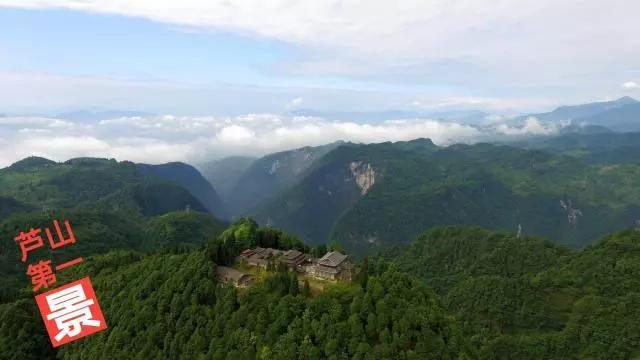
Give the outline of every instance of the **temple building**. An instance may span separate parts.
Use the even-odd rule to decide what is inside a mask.
[[[348,256],[336,251],[332,251],[327,253],[314,264],[314,265],[307,268],[308,273],[313,276],[322,279],[351,281],[353,274],[353,264],[348,260]]]

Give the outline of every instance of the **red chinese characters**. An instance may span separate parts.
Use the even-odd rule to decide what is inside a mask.
[[[52,269],[51,260],[47,261],[40,261],[37,263],[28,265],[27,274],[32,278],[33,291],[38,291],[43,288],[48,288],[56,283],[56,276]],[[41,236],[42,229],[36,229],[32,228],[27,232],[22,232],[13,239],[19,243],[21,251],[21,261],[25,263],[28,258],[29,252],[42,248],[45,245]],[[76,240],[70,224],[68,220],[64,221],[67,237],[63,232],[58,221],[54,219],[53,224],[55,229],[56,239],[52,234],[49,228],[44,229],[51,249],[54,250],[70,244],[74,244]],[[83,259],[80,257],[55,266],[55,270],[58,271],[73,265],[83,262]]]
[[[52,344],[55,347],[80,339],[105,329],[107,326],[91,283],[87,277],[36,296],[36,301]]]
[[[88,277],[45,292],[36,296],[36,300],[51,341],[52,345],[56,347],[106,329],[106,324],[90,281]],[[79,257],[59,264],[52,264],[52,260],[40,260],[29,264],[26,273],[30,277],[34,293],[54,286],[57,280],[56,272],[85,261]],[[22,232],[14,238],[21,248],[21,261],[26,262],[30,253],[44,246],[41,229],[32,228],[26,232]],[[49,228],[44,229],[51,251],[75,243],[76,239],[68,220],[64,221],[66,237],[61,228],[59,223],[56,219],[53,223],[55,231],[55,238]]]
[[[70,226],[69,221],[65,220],[64,222],[67,232],[68,236],[69,237],[65,239],[57,220],[54,220],[54,225],[58,241],[54,241],[50,229],[46,228],[45,230],[51,249],[56,249],[66,245],[75,243],[75,237]]]
[[[47,288],[51,285],[55,284],[56,280],[56,276],[53,272],[53,270],[51,267],[51,261],[49,260],[47,261],[41,261],[35,265],[31,264],[28,267],[27,273],[31,278],[34,292],[39,290],[42,288]]]
[[[26,262],[29,252],[41,248],[44,244],[41,235],[42,230],[32,228],[27,232],[20,232],[20,234],[13,239],[19,243],[22,252],[21,261]],[[52,250],[71,244],[75,243],[75,237],[71,228],[69,221],[65,220],[64,223],[67,233],[67,239],[64,235],[58,221],[54,219],[54,227],[56,231],[57,241],[54,238],[49,228],[45,229],[48,241]]]
[[[24,262],[27,260],[28,252],[43,247],[43,241],[40,235],[42,229],[35,229],[31,228],[28,232],[22,232],[14,239],[19,243],[21,250],[22,254],[21,261]]]

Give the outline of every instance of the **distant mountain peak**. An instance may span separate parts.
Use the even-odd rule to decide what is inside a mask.
[[[614,101],[615,103],[626,104],[633,104],[638,103],[638,100],[635,99],[629,96],[624,96]]]
[[[633,98],[629,96],[625,96],[615,100],[605,101],[597,101],[595,102],[577,105],[566,105],[560,106],[554,110],[554,112],[571,111],[582,109],[584,110],[591,109],[591,112],[597,112],[604,111],[608,109],[612,106],[618,107],[619,106],[638,103],[638,101]]]
[[[422,138],[418,138],[411,140],[407,141],[407,143],[412,144],[420,144],[435,145],[431,139],[430,138],[420,137]]]
[[[630,96],[625,96],[615,100],[593,102],[584,104],[559,106],[553,111],[544,113],[532,114],[521,116],[517,119],[521,122],[530,117],[534,117],[538,120],[544,122],[559,122],[576,121],[580,122],[584,119],[607,114],[611,111],[616,111],[621,110],[626,111],[630,111],[628,108],[637,106],[640,102]],[[603,123],[597,125],[608,125]]]
[[[54,161],[41,157],[31,156],[24,159],[18,161],[9,166],[9,169],[17,171],[33,169],[56,164]]]

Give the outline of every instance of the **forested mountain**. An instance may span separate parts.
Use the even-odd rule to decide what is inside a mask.
[[[625,359],[640,356],[640,327],[638,323],[640,299],[640,232],[634,230],[609,235],[580,251],[573,251],[540,239],[503,233],[496,233],[476,228],[445,227],[433,230],[423,235],[408,248],[389,251],[387,258],[402,271],[420,276],[429,285],[434,287],[448,310],[459,320],[463,331],[480,351],[482,358],[517,359],[540,359],[592,358]]]
[[[184,163],[176,162],[158,165],[136,164],[140,173],[147,176],[154,176],[166,180],[177,183],[196,197],[205,208],[216,217],[221,218],[226,218],[227,214],[221,199],[211,184],[193,167]]]
[[[112,211],[119,211],[123,210],[148,216],[153,216],[176,210],[182,210],[188,206],[195,211],[208,211],[203,202],[211,208],[220,207],[220,202],[210,184],[193,168],[184,164],[172,164],[156,166],[135,164],[127,161],[118,162],[114,160],[91,158],[79,158],[60,163],[41,158],[31,157],[18,162],[6,168],[0,170],[0,197],[5,205],[0,212],[0,220],[13,212],[34,209],[45,211],[49,210],[80,207],[97,208]]]
[[[361,253],[385,246],[409,241],[425,229],[444,224],[466,224],[515,231],[551,237],[571,246],[582,246],[609,232],[628,228],[640,217],[639,164],[627,163],[614,166],[587,163],[581,159],[539,151],[487,144],[461,145],[439,148],[426,139],[407,142],[340,146],[317,161],[294,187],[255,211],[257,219],[300,235],[314,244],[335,240],[354,252]]]
[[[610,132],[582,133],[567,133],[559,136],[547,137],[538,137],[515,143],[513,145],[531,149],[538,149],[559,154],[562,154],[582,159],[590,163],[599,164],[612,164],[635,163],[640,162],[640,133],[636,132],[620,133],[608,131]]]
[[[34,210],[34,207],[24,204],[12,198],[0,196],[0,219],[6,218],[8,216],[13,213],[21,212],[25,212]]]
[[[300,235],[313,244],[323,243],[330,238],[332,228],[346,212],[367,195],[369,190],[373,188],[382,175],[380,173],[381,168],[398,161],[412,162],[412,158],[418,159],[438,148],[429,140],[423,139],[405,143],[364,145],[347,144],[337,148],[319,160],[302,180],[291,189],[259,209],[256,213],[257,219],[264,223],[269,223]]]
[[[10,301],[0,302],[0,353],[3,359],[153,358],[186,359],[427,359],[541,359],[590,358],[629,359],[640,355],[640,329],[637,322],[640,297],[640,232],[630,231],[610,235],[582,250],[571,250],[537,238],[457,226],[436,228],[424,234],[410,246],[391,249],[382,256],[362,262],[355,284],[338,284],[314,296],[299,290],[287,272],[274,272],[243,291],[217,284],[215,277],[217,246],[241,248],[267,240],[267,234],[285,235],[270,228],[256,228],[250,221],[244,220],[235,224],[209,243],[206,249],[167,249],[148,254],[126,251],[115,251],[92,257],[63,275],[63,280],[90,275],[109,326],[106,331],[54,350],[50,347],[30,293],[14,294]]]
[[[0,301],[14,295],[16,290],[15,283],[20,281],[27,282],[23,265],[19,259],[19,248],[13,239],[19,232],[35,228],[51,227],[54,219],[61,220],[70,219],[78,242],[62,252],[54,251],[46,255],[56,261],[65,261],[74,257],[105,253],[115,249],[153,250],[168,247],[202,243],[210,237],[222,231],[225,225],[210,215],[200,201],[179,183],[167,180],[161,177],[171,178],[168,174],[150,175],[149,166],[143,166],[146,171],[140,171],[140,166],[130,162],[118,162],[114,160],[87,158],[74,159],[61,163],[35,157],[25,159],[0,170],[0,253],[0,275],[3,279],[0,289]],[[200,177],[204,190],[211,186]],[[189,185],[188,180],[177,178],[182,184]],[[198,172],[189,167],[184,173]],[[188,213],[173,212],[190,208]],[[192,191],[198,194],[198,187],[194,186]]]
[[[217,246],[233,249],[274,241],[271,246],[300,246],[296,240],[272,228],[258,228],[248,219],[235,224],[208,245],[206,249],[184,249],[157,251],[148,255],[118,251],[90,258],[62,276],[71,279],[90,274],[109,326],[106,331],[54,351],[49,345],[30,294],[19,294],[11,301],[0,305],[0,345],[2,356],[11,359],[139,358],[143,357],[181,359],[209,358],[214,359],[308,359],[341,358],[370,359],[387,358],[410,359],[437,358],[448,359],[473,358],[476,352],[462,334],[455,320],[447,315],[434,292],[413,276],[383,267],[378,270],[365,271],[368,275],[358,283],[337,285],[316,296],[301,292],[286,270],[276,272],[241,293],[231,287],[217,286],[215,277]]]
[[[224,202],[233,202],[233,190],[241,177],[256,159],[252,157],[238,156],[233,156],[207,162],[199,166],[201,173],[210,183],[214,185],[216,190]]]
[[[162,249],[164,247],[172,247],[184,245],[201,245],[216,235],[221,233],[226,229],[226,224],[208,214],[191,211],[179,211],[175,212],[167,213],[151,219],[146,225],[144,229],[144,239],[140,247],[141,249],[150,250]]]
[[[17,290],[16,283],[26,284],[30,283],[25,274],[25,264],[20,261],[20,248],[13,238],[22,231],[26,231],[32,228],[43,228],[52,227],[52,221],[67,219],[71,222],[76,239],[76,243],[61,250],[49,252],[48,248],[33,252],[34,257],[48,258],[60,263],[81,256],[104,254],[117,249],[127,249],[143,251],[151,251],[181,247],[198,247],[224,230],[225,225],[207,213],[189,212],[174,212],[151,218],[126,211],[112,211],[97,209],[77,208],[33,213],[17,213],[0,222],[0,276],[4,280],[0,285],[0,302],[14,295]]]
[[[634,102],[635,103],[630,103],[624,106],[612,108],[604,112],[595,114],[587,117],[581,118],[580,121],[586,124],[604,126],[616,131],[640,131],[640,103]]]
[[[233,190],[228,204],[233,215],[240,216],[245,215],[262,203],[279,195],[299,181],[314,162],[341,144],[339,142],[317,147],[307,147],[271,154],[254,161],[239,179]]]

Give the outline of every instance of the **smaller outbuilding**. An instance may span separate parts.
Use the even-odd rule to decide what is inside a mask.
[[[246,274],[232,268],[227,267],[223,266],[217,266],[216,272],[217,278],[219,282],[227,284],[232,284],[237,287],[245,287],[250,285],[252,280],[251,275]]]

